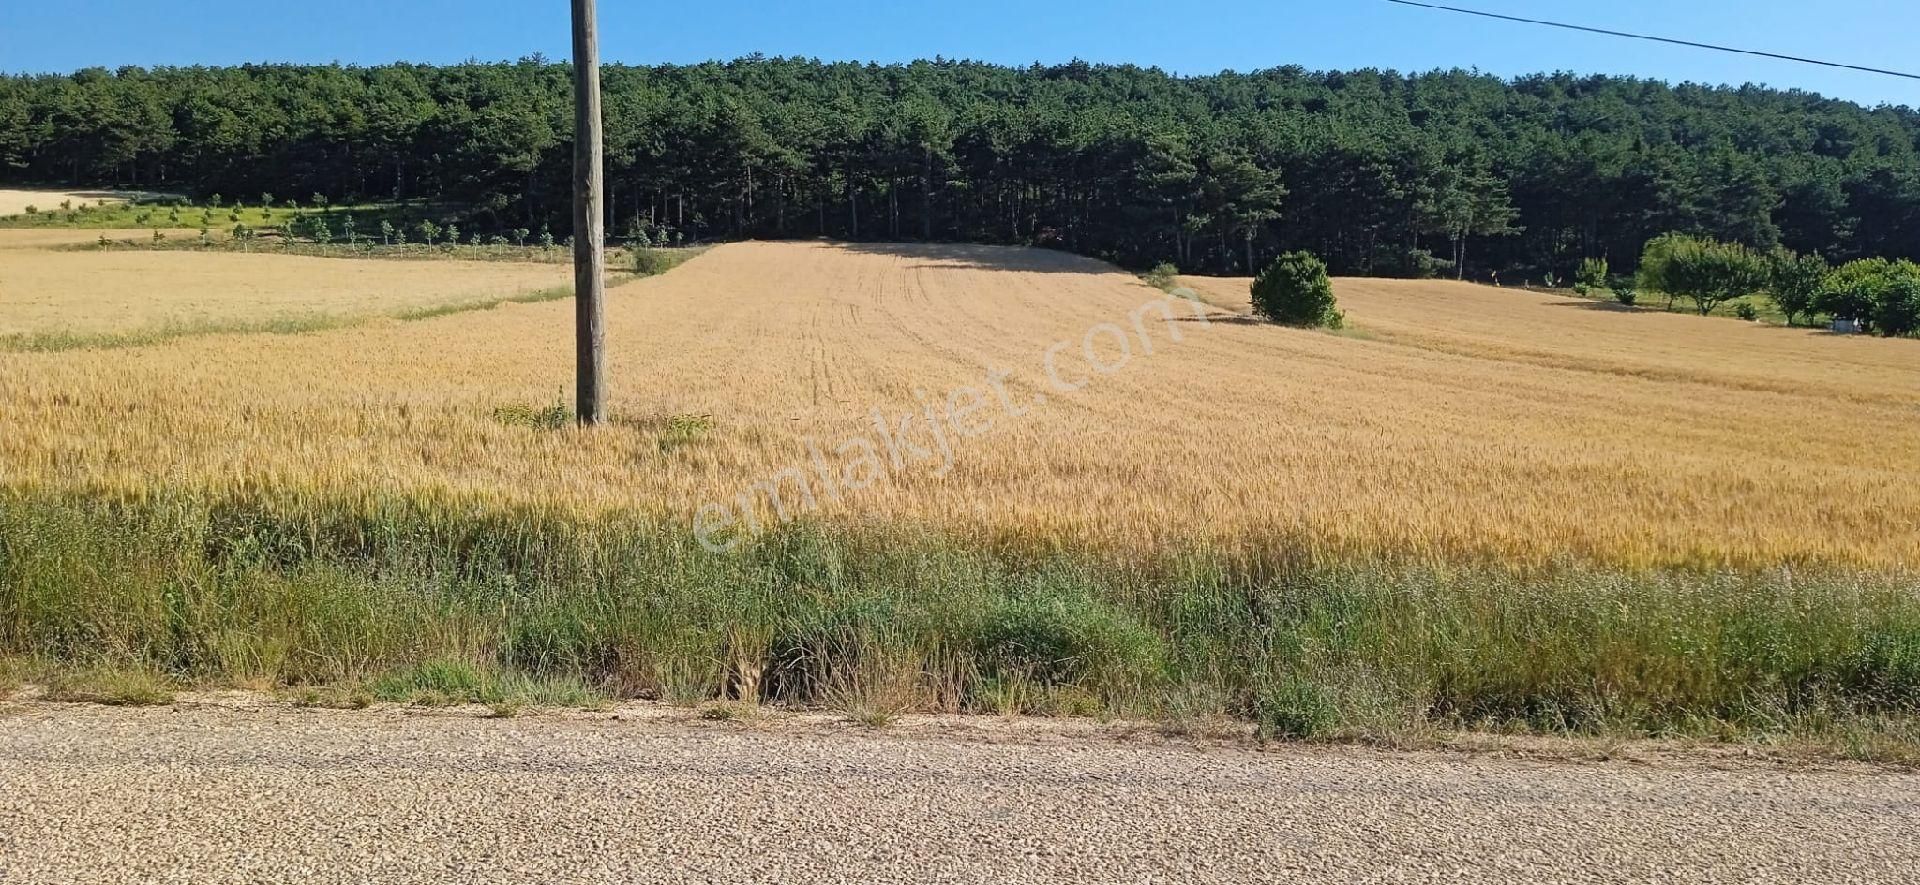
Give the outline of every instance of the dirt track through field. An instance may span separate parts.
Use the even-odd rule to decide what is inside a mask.
[[[1920,867],[1920,780],[1910,774],[1518,762],[1484,757],[1318,750],[1196,749],[1158,741],[983,739],[739,726],[308,711],[26,706],[0,713],[0,881],[45,883],[186,882],[1062,882],[1898,882]]]
[[[154,475],[218,489],[450,494],[578,509],[638,508],[690,518],[705,505],[737,528],[751,505],[776,520],[768,490],[779,483],[786,512],[1143,550],[1164,544],[1282,542],[1519,561],[1583,555],[1607,562],[1725,562],[1768,566],[1803,558],[1879,568],[1920,562],[1920,349],[1914,342],[1850,339],[1709,319],[1617,313],[1532,294],[1450,283],[1339,280],[1352,331],[1343,335],[1279,328],[1172,300],[1107,264],[1043,250],[751,242],[719,247],[665,276],[615,288],[607,319],[613,410],[624,423],[587,438],[504,425],[492,417],[500,406],[563,403],[571,381],[571,304],[551,303],[303,336],[212,336],[124,353],[0,354],[0,408],[30,430],[0,438],[0,477],[146,489]],[[662,436],[677,417],[704,427],[686,439]],[[1201,281],[1224,304],[1244,281]],[[348,273],[345,262],[314,259],[312,275]],[[929,411],[949,433],[935,440]]]

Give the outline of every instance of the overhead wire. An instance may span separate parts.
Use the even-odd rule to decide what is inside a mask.
[[[1920,81],[1920,74],[1847,63],[1828,61],[1766,51],[1746,49],[1690,40],[1641,34],[1539,19],[1535,19],[1414,0],[1387,0],[1396,4],[1540,26],[1724,52],[1741,54],[1791,62],[1843,69]]]

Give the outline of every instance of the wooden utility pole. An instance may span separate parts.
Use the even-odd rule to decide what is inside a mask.
[[[575,148],[574,245],[576,304],[577,386],[577,412],[579,424],[591,427],[605,422],[603,345],[604,337],[603,311],[605,270],[603,199],[603,135],[595,0],[572,0],[573,46],[576,110]]]

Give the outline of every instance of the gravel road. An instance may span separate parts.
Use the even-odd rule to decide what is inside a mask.
[[[1896,882],[1920,877],[1920,774],[1865,771],[1521,761],[1506,757],[1336,749],[1257,750],[1170,742],[793,726],[604,717],[489,719],[467,716],[200,707],[132,709],[14,703],[0,707],[0,882],[1351,882]]]

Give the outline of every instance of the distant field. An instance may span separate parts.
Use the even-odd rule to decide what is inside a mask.
[[[1454,283],[1339,280],[1346,332],[1288,330],[1244,317],[1245,280],[1188,279],[1208,303],[1173,299],[1108,264],[1044,250],[742,242],[718,247],[666,275],[614,288],[607,322],[613,426],[587,434],[569,427],[573,305],[550,302],[306,334],[201,336],[111,351],[0,353],[0,552],[0,651],[128,658],[186,678],[251,679],[279,685],[362,681],[380,696],[496,697],[531,678],[573,680],[596,691],[703,700],[755,686],[774,699],[898,707],[1248,716],[1281,734],[1394,733],[1428,724],[1709,734],[1816,729],[1912,709],[1920,694],[1920,602],[1908,584],[1920,546],[1920,346],[1611,308],[1592,302]],[[351,309],[558,282],[565,269],[206,253],[43,252],[7,252],[0,287],[33,266],[35,300],[0,299],[0,317],[35,328],[123,329],[181,310],[244,318],[287,309]]]
[[[355,318],[499,299],[566,284],[570,270],[554,264],[447,261],[346,261],[288,255],[135,251],[80,252],[45,247],[96,240],[101,231],[0,231],[4,262],[0,264],[0,337],[70,335],[75,337],[154,334],[298,320]]]
[[[1831,334],[1824,330],[1794,329],[1621,306],[1611,302],[1454,282],[1353,279],[1337,283],[1339,301],[1360,334],[1383,343],[1513,366],[1528,380],[1560,379],[1570,383],[1555,395],[1541,397],[1540,408],[1582,400],[1581,382],[1613,378],[1660,382],[1670,386],[1646,388],[1650,407],[1658,400],[1718,401],[1725,391],[1770,391],[1807,401],[1827,400],[1902,405],[1920,404],[1920,349],[1910,342]],[[1248,279],[1190,277],[1183,279],[1209,302],[1243,314],[1250,310]],[[1672,432],[1691,428],[1690,423],[1674,423]],[[1771,402],[1765,410],[1778,412],[1780,403]],[[1729,427],[1728,438],[1743,435]]]

